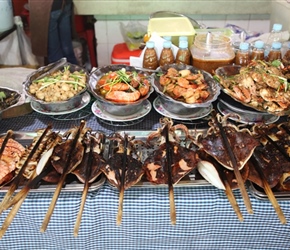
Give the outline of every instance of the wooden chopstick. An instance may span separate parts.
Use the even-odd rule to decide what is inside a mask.
[[[12,130],[8,130],[6,134],[0,149],[0,160],[1,160],[2,155],[5,149],[6,145],[8,141],[12,136],[13,135],[13,131]]]

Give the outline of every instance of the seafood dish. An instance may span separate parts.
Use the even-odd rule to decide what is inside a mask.
[[[101,67],[91,73],[88,87],[91,93],[98,101],[104,110],[109,113],[120,116],[130,115],[137,112],[141,107],[143,101],[147,100],[150,95],[153,91],[152,82],[152,77],[147,73],[137,69],[135,67],[124,65],[111,65],[107,66]]]
[[[21,95],[19,92],[8,88],[0,87],[0,113],[9,108],[14,106],[22,104]],[[24,103],[24,100],[23,101]]]
[[[215,72],[214,78],[220,83],[223,91],[237,101],[258,111],[267,112],[274,115],[281,116],[288,115],[290,112],[290,105],[289,72],[289,66],[285,67],[280,62],[279,65],[259,60],[257,61],[252,61],[248,66],[230,65],[218,68]]]
[[[23,89],[26,95],[39,104],[44,110],[53,111],[64,111],[68,109],[68,107],[78,107],[82,100],[82,95],[86,92],[87,88],[88,74],[86,70],[76,65],[71,64],[67,62],[65,57],[57,62],[40,68],[28,76],[24,84]]]
[[[200,70],[189,65],[177,64],[170,64],[158,68],[159,73],[154,73],[154,88],[161,98],[167,102],[171,102],[173,106],[179,105],[181,110],[186,108],[190,109],[191,108],[206,107],[210,106],[211,103],[215,101],[220,93],[220,88],[218,84],[212,77],[210,74],[202,70]]]

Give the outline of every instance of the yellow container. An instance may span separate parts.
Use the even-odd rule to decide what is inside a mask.
[[[155,32],[161,37],[166,36],[171,36],[172,38],[172,43],[177,46],[179,45],[179,37],[182,36],[187,36],[188,38],[188,42],[189,46],[192,45],[194,38],[195,33],[196,33],[194,28],[192,24],[188,18],[186,17],[163,17],[159,18],[153,18],[149,19],[149,21],[147,31],[147,32],[150,37],[152,33]]]

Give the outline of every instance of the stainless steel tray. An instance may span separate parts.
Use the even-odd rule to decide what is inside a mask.
[[[174,187],[189,187],[206,186],[210,186],[212,185],[201,176],[196,168],[195,169],[191,171],[188,175],[184,176],[179,182],[174,185]],[[138,140],[147,141],[145,140],[149,137],[147,136],[153,131],[142,130],[144,131],[129,130],[125,131],[116,131],[116,133],[118,133],[122,135],[126,134],[129,136],[133,136]],[[168,187],[168,185],[164,184],[160,184],[156,185],[150,182],[144,177],[131,188],[137,187],[140,188],[140,187],[149,188],[147,187],[154,188],[161,188]],[[142,152],[142,160],[144,160],[148,155],[148,154],[154,150],[154,148],[150,150],[142,148],[139,148]],[[182,136],[180,133],[180,137],[182,138]],[[189,131],[190,133],[194,131]],[[111,149],[109,149],[110,153]]]
[[[63,192],[73,192],[77,191],[82,192],[83,190],[84,184],[79,181],[75,175],[71,174],[70,173],[67,177],[66,183],[64,187],[62,189]],[[36,132],[31,132],[13,131],[13,135],[12,138],[17,141],[24,146],[26,146],[30,145],[33,139],[36,135]],[[45,182],[41,182],[39,186],[36,188],[31,189],[30,192],[54,192],[56,187],[56,184],[52,184]],[[90,184],[89,191],[94,191],[98,189],[103,185],[106,180],[105,176],[102,173],[94,182]],[[9,184],[6,184],[8,185],[1,187],[0,192],[6,192],[9,188]],[[22,187],[21,185],[16,191],[20,191]],[[6,134],[0,134],[0,137],[4,136]]]
[[[249,182],[248,185],[249,192],[256,198],[260,200],[269,200],[268,196],[267,195],[262,188],[251,182]],[[274,194],[277,200],[290,200],[290,191],[273,191]]]

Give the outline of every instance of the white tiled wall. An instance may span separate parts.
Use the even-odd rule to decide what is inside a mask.
[[[118,43],[122,43],[123,41],[122,35],[120,29],[120,22],[126,24],[129,20],[98,20],[95,24],[95,31],[97,42],[97,56],[98,66],[102,66],[107,65],[111,63],[111,55],[114,45]],[[235,20],[226,16],[224,20],[200,20],[194,19],[203,24],[207,27],[224,27],[228,24],[233,24],[238,26],[248,31],[265,33],[269,32],[270,26],[270,20],[266,19],[258,20]],[[148,21],[139,20],[140,23],[147,26]]]

